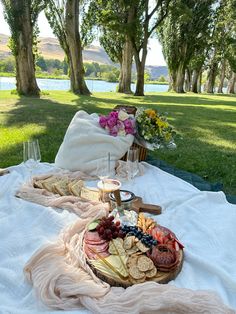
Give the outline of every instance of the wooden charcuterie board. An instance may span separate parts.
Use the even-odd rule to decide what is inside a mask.
[[[145,280],[145,282],[152,281],[153,281],[160,284],[166,284],[170,281],[175,279],[180,272],[182,268],[184,256],[183,250],[179,250],[179,263],[176,269],[172,271],[168,272],[157,271],[157,275],[153,278],[149,280]],[[112,286],[121,287],[126,288],[133,285],[134,284],[130,279],[124,280],[123,280],[119,278],[115,279],[109,276],[93,266],[89,260],[87,260],[87,263],[98,278]]]

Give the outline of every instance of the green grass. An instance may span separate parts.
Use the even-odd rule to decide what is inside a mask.
[[[117,104],[151,107],[163,112],[168,112],[169,120],[178,131],[182,138],[177,140],[177,150],[159,150],[153,155],[181,169],[196,173],[210,182],[222,182],[226,193],[236,194],[236,97],[225,95],[217,95],[211,96],[203,94],[199,95],[190,94],[184,95],[178,95],[170,93],[156,93],[148,94],[144,97],[137,97],[112,93],[94,93],[91,97],[83,96],[77,96],[68,92],[59,91],[44,93],[41,99],[22,97],[12,94],[8,91],[0,91],[0,168],[20,163],[22,159],[22,142],[34,137],[39,139],[42,153],[42,161],[53,162],[57,151],[70,121],[77,110],[83,109],[89,112],[107,113]]]

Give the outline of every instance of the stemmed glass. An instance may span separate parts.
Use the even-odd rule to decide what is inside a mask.
[[[136,147],[130,147],[127,153],[127,168],[128,180],[132,180],[139,172],[139,149]]]
[[[109,178],[111,173],[110,164],[110,153],[108,153],[107,158],[98,159],[97,162],[97,166],[96,173],[97,177],[101,180],[102,186],[102,201],[104,201],[104,194],[105,180]]]
[[[37,139],[35,140],[30,140],[26,142],[23,143],[23,159],[25,166],[29,169],[31,178],[32,174],[33,169],[37,167],[41,159],[41,156],[39,144],[38,140]]]

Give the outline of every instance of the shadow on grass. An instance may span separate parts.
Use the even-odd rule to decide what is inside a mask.
[[[167,111],[170,117],[170,121],[178,131],[184,135],[183,140],[177,140],[178,149],[171,151],[157,151],[153,155],[181,169],[196,173],[211,182],[223,182],[227,187],[227,192],[236,194],[236,179],[234,173],[236,162],[236,152],[232,144],[235,142],[236,134],[236,111],[219,108],[216,106],[236,106],[230,95],[227,100],[222,101],[217,99],[213,101],[206,98],[202,95],[197,97],[191,96],[178,96],[170,94],[164,95],[148,95],[144,97],[137,97],[122,95],[115,98],[107,98],[100,94],[99,96],[94,95],[90,97],[84,96],[74,96],[70,100],[65,98],[65,104],[63,98],[58,101],[52,99],[49,94],[48,98],[35,98],[21,97],[6,113],[5,126],[11,128],[22,128],[26,125],[32,125],[31,134],[27,136],[35,137],[39,138],[42,155],[42,161],[54,162],[55,157],[71,119],[78,110],[85,110],[89,113],[95,112],[100,113],[107,113],[118,104],[152,107],[163,112]],[[5,167],[22,162],[22,143],[17,143],[0,150],[1,167]],[[41,132],[35,132],[34,125],[42,126]]]
[[[134,97],[134,101],[138,103],[142,100],[144,104],[151,105],[173,104],[178,105],[183,105],[181,104],[192,106],[202,106],[207,105],[216,107],[219,106],[225,106],[236,107],[235,99],[235,95],[211,95],[216,97],[212,98],[209,98],[209,95],[205,94],[207,95],[201,94],[202,95],[183,94],[179,95],[179,94],[166,93],[166,95],[160,94],[156,93],[158,94],[152,95],[147,95],[143,97]],[[130,97],[125,95],[124,99],[128,99]],[[220,98],[227,98],[227,100],[223,99]]]

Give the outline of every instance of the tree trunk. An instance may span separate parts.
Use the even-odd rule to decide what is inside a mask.
[[[173,71],[169,73],[169,85],[168,90],[169,92],[174,90],[174,83],[176,80],[176,75],[174,71]]]
[[[122,60],[121,73],[119,83],[118,92],[122,93],[131,94],[132,92],[131,87],[132,67],[133,51],[133,47],[132,42],[130,36],[126,35],[124,47],[122,53]],[[128,13],[127,23],[129,24],[132,23],[135,17],[135,8],[134,6],[130,6]]]
[[[211,65],[208,73],[206,87],[206,92],[209,93],[214,93],[215,82],[217,74],[218,65],[217,62],[214,61]]]
[[[71,91],[76,94],[87,95],[91,94],[88,88],[84,79],[84,75],[85,73],[83,65],[82,50],[81,41],[79,31],[79,0],[70,0],[66,2],[66,9],[65,28],[66,38],[68,49],[66,52],[70,68],[69,74],[70,76]]]
[[[138,96],[144,96],[144,78],[145,66],[145,62],[143,62],[139,60],[138,61],[136,57],[135,59],[136,63],[137,77],[136,87],[135,94],[133,95]]]
[[[132,65],[132,61],[133,55],[132,44],[128,36],[126,36],[126,39],[125,44],[123,50],[122,56],[121,71],[118,89],[119,94],[120,93],[130,94],[132,93],[131,88],[131,83]]]
[[[197,88],[197,93],[201,93],[202,85],[202,71],[201,69],[198,77]]]
[[[228,84],[227,92],[231,94],[235,94],[236,77],[236,72],[232,72],[232,74]]]
[[[225,76],[226,65],[226,61],[225,58],[222,62],[221,73],[220,78],[220,82],[218,88],[217,93],[223,93],[224,82]]]
[[[28,5],[24,7],[24,10],[21,10],[21,14],[19,14],[15,17],[17,21],[18,26],[17,33],[18,35],[16,39],[13,39],[15,45],[15,49],[14,53],[16,61],[16,81],[17,93],[28,96],[33,96],[31,95],[39,96],[40,90],[37,84],[35,76],[35,67],[33,51],[33,27],[31,21],[31,17],[30,8]],[[17,5],[22,5],[18,2],[15,3],[17,10]]]
[[[188,92],[190,91],[191,85],[191,72],[187,67],[185,75],[185,91]]]
[[[173,81],[173,90],[178,93],[184,93],[184,86],[185,72],[184,65],[181,63],[180,63],[176,72],[176,75],[172,78],[175,78],[175,81]]]
[[[195,70],[193,70],[192,83],[191,90],[193,93],[197,93],[198,91],[197,92],[198,84],[198,72],[195,68]]]

